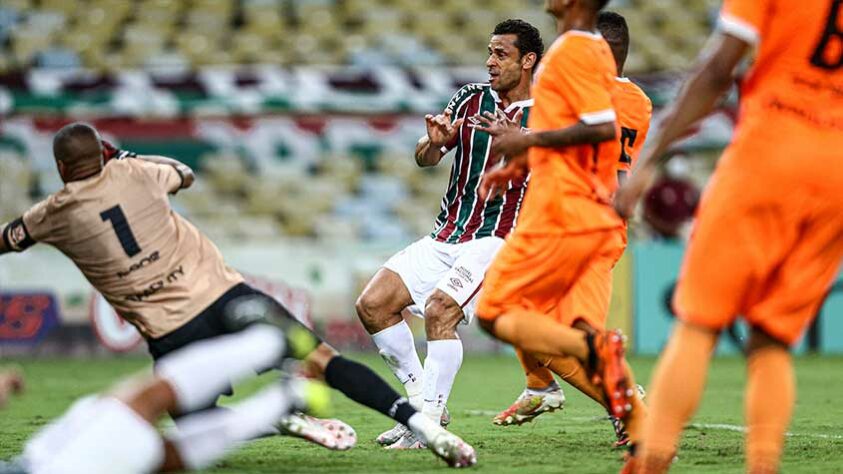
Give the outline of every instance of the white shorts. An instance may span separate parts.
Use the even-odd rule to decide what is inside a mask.
[[[480,289],[486,272],[496,254],[504,243],[503,239],[496,237],[486,237],[458,244],[443,243],[426,236],[392,256],[383,266],[399,275],[407,288],[414,302],[410,309],[414,315],[422,317],[427,300],[435,289],[439,289],[454,299],[463,309],[464,316],[463,323],[468,324],[473,319]]]

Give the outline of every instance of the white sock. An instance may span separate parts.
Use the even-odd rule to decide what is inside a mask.
[[[246,329],[240,332],[194,343],[163,358],[155,366],[156,375],[164,379],[170,384],[177,396],[179,409],[184,412],[188,412],[209,406],[230,385],[244,378],[272,367],[282,355],[285,349],[283,333],[277,328],[261,324]]]
[[[372,335],[374,341],[379,350],[380,354],[399,381],[404,385],[409,403],[418,410],[422,407],[422,383],[423,369],[416,350],[412,333],[407,323],[403,321]]]
[[[463,359],[463,348],[462,341],[458,339],[428,341],[428,350],[424,366],[424,400],[422,412],[431,419],[438,422],[446,406],[454,381]]]
[[[174,443],[186,468],[193,470],[206,468],[229,452],[233,448],[243,442],[251,440],[276,430],[274,425],[283,417],[288,415],[293,407],[292,398],[282,387],[276,384],[231,407],[213,409],[186,416],[179,420],[178,426],[168,433],[167,439]]]
[[[541,395],[545,394],[549,392],[560,390],[561,388],[555,379],[551,384],[544,388],[538,389],[531,388],[527,387],[525,390],[528,395]]]

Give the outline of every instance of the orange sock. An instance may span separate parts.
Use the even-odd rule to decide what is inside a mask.
[[[526,388],[540,390],[549,387],[554,381],[553,374],[538,357],[526,352],[519,348],[516,348],[516,354],[525,372],[526,378]]]
[[[557,356],[550,359],[549,368],[568,383],[603,406],[607,406],[603,393],[602,387],[592,383],[583,365],[576,358],[569,356]]]
[[[753,351],[748,358],[748,380],[746,392],[746,415],[748,431],[746,438],[747,469],[750,474],[777,474],[784,443],[785,432],[790,421],[795,400],[795,383],[791,355],[784,347],[770,346]]]
[[[717,334],[708,330],[692,326],[679,322],[675,326],[669,342],[660,359],[654,374],[650,389],[649,415],[643,424],[643,439],[637,456],[641,461],[636,465],[638,472],[653,474],[667,472],[675,452],[683,427],[697,409],[705,385],[707,372],[711,354],[717,340]]]
[[[496,337],[528,352],[558,356],[572,355],[581,361],[586,361],[588,356],[588,348],[585,337],[586,333],[560,324],[550,317],[540,312],[523,309],[514,309],[498,317],[495,323],[494,330]]]

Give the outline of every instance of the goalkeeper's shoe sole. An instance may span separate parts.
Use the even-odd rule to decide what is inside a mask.
[[[357,439],[356,433],[351,426],[337,419],[321,419],[298,413],[294,413],[280,422],[278,426],[282,433],[287,435],[301,438],[330,450],[344,451],[351,449],[356,445]]]

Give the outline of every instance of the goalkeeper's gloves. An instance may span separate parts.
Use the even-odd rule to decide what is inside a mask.
[[[105,163],[113,159],[121,160],[120,159],[137,157],[137,153],[120,149],[116,147],[111,143],[101,138],[101,142],[103,150],[103,159]]]

